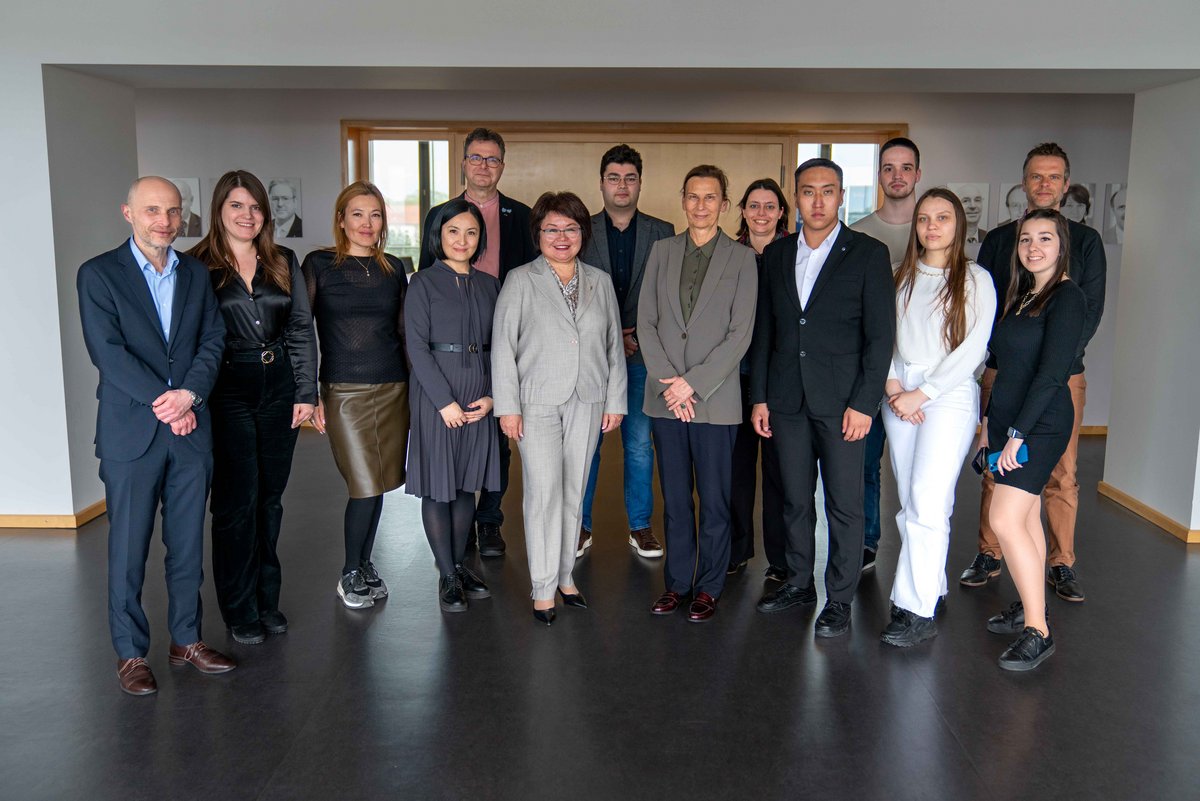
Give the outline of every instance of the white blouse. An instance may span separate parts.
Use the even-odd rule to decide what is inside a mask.
[[[910,299],[906,289],[896,292],[897,326],[894,353],[887,378],[900,380],[906,366],[914,364],[927,367],[923,383],[917,386],[931,401],[965,381],[974,379],[974,374],[984,360],[995,316],[997,301],[991,278],[987,271],[972,261],[968,264],[966,331],[963,341],[952,351],[948,351],[942,336],[943,311],[938,296],[945,283],[945,271],[919,262]]]

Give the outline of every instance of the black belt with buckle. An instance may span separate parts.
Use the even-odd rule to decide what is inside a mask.
[[[264,365],[270,365],[283,355],[285,345],[279,341],[268,343],[253,343],[240,345],[236,347],[230,347],[226,349],[226,358],[230,361],[242,363],[260,363]]]
[[[481,346],[475,343],[471,343],[466,345],[458,343],[429,343],[429,347],[431,351],[435,351],[455,353],[461,353],[465,352],[469,353],[490,352],[490,344],[485,344]]]

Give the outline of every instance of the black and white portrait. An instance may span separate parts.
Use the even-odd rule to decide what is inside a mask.
[[[1018,220],[1022,217],[1026,210],[1028,202],[1023,184],[1019,183],[1012,184],[1002,183],[1000,187],[1002,202],[999,212],[998,226],[1013,221]]]
[[[959,197],[963,205],[967,225],[966,242],[968,253],[974,258],[987,232],[985,228],[989,205],[989,184],[980,182],[971,182],[967,183],[950,183],[946,186]]]
[[[1105,225],[1103,239],[1106,244],[1123,244],[1126,209],[1126,196],[1127,184],[1119,183],[1111,183],[1106,185],[1104,200]]]
[[[200,238],[203,234],[202,205],[200,201],[200,183],[198,178],[172,178],[171,180],[179,190],[181,196],[182,210],[180,231],[178,237]]]
[[[1095,227],[1095,217],[1096,203],[1095,184],[1072,182],[1065,193],[1060,210],[1068,219],[1081,223],[1090,227]]]
[[[301,216],[301,186],[299,178],[270,178],[268,185],[268,194],[274,227],[274,238],[278,240],[303,236],[303,226]]]

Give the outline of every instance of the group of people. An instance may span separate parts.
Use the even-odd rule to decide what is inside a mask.
[[[708,164],[692,168],[680,184],[686,230],[638,211],[643,160],[625,144],[600,158],[601,211],[593,216],[572,192],[545,192],[531,208],[498,192],[505,142],[498,132],[477,128],[466,138],[462,166],[467,190],[428,212],[418,271],[405,276],[404,263],[387,253],[387,208],[379,189],[364,180],[347,185],[336,198],[332,246],[309,253],[302,261],[276,242],[271,196],[253,174],[227,172],[213,190],[209,232],[188,254],[171,247],[182,226],[180,191],[156,176],[134,182],[122,210],[133,236],[115,249],[83,264],[77,275],[83,334],[100,375],[97,445],[109,514],[109,619],[122,690],[139,696],[157,691],[146,659],[150,636],[140,597],[155,511],[162,505],[172,664],[191,664],[205,673],[231,671],[237,663],[200,639],[204,503],[211,483],[212,568],[221,616],[237,643],[258,644],[289,625],[279,607],[281,572],[276,549],[298,427],[308,420],[326,436],[349,493],[344,518],[345,559],[335,591],[347,608],[363,609],[388,595],[372,556],[385,493],[401,487],[421,500],[421,517],[440,580],[436,589],[441,610],[461,612],[491,594],[484,578],[465,564],[474,544],[482,557],[503,556],[501,501],[509,483],[510,439],[521,451],[524,527],[534,618],[555,622],[556,595],[566,607],[588,608],[572,570],[592,542],[592,511],[603,435],[620,428],[630,547],[643,558],[664,556],[653,529],[653,461],[656,455],[664,503],[665,588],[650,610],[658,616],[686,608],[688,621],[709,621],[716,613],[727,576],[742,570],[754,552],[756,474],[761,461],[763,537],[768,579],[776,583],[757,604],[766,613],[813,605],[817,476],[829,518],[826,600],[814,633],[825,638],[845,634],[860,574],[873,568],[879,538],[879,473],[886,438],[900,497],[900,543],[891,614],[881,639],[895,646],[912,646],[937,635],[951,518],[961,464],[974,444],[984,480],[979,555],[959,581],[977,587],[999,574],[1003,551],[1021,599],[987,622],[989,630],[1019,636],[999,658],[1005,669],[1031,670],[1055,647],[1047,624],[1045,581],[1065,600],[1083,601],[1074,571],[1075,460],[1085,386],[1081,367],[1103,306],[1104,253],[1096,233],[1057,211],[1070,185],[1068,155],[1052,143],[1033,148],[1023,166],[1030,209],[1020,220],[988,232],[976,264],[965,255],[968,225],[959,197],[943,187],[916,196],[921,155],[904,137],[880,147],[879,178],[884,204],[876,213],[848,227],[841,222],[842,169],[829,159],[810,159],[796,168],[794,198],[799,232],[787,233],[791,209],[783,189],[770,177],[752,182],[740,199],[741,220],[735,239],[719,227],[730,203],[727,175]],[[1049,570],[1041,523],[1042,490],[1050,524]]]

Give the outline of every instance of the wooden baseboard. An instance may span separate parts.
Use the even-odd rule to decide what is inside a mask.
[[[1103,481],[1098,483],[1098,493],[1106,497],[1159,527],[1188,544],[1200,543],[1200,530],[1191,530],[1186,526],[1147,505],[1130,495]]]
[[[1108,425],[1093,425],[1091,426],[1085,425],[1080,427],[1080,436],[1107,436],[1108,430]]]
[[[106,501],[102,499],[73,515],[0,515],[0,529],[9,528],[42,529],[77,529],[87,523],[106,512]]]

